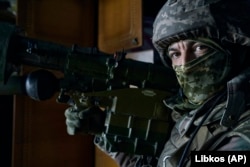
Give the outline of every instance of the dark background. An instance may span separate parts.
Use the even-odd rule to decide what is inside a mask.
[[[11,166],[12,142],[12,135],[13,129],[12,131],[13,125],[13,96],[11,95],[0,95],[0,105],[1,109],[0,114],[1,114],[0,119],[1,117],[0,126],[0,153],[1,151],[0,160],[0,166],[9,167]],[[153,2],[152,0],[143,0],[143,14],[145,17],[149,17],[154,18],[163,4],[167,1],[165,0],[158,0]],[[0,0],[0,10],[6,10],[2,8],[4,7],[3,6],[9,3],[11,6],[11,3],[15,3],[17,1],[13,0]]]

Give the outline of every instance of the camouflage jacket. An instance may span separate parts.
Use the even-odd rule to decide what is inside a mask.
[[[181,115],[177,112],[173,110],[173,119],[177,121],[172,131],[169,140],[167,141],[159,158],[155,157],[148,157],[137,155],[128,155],[124,153],[107,153],[122,167],[148,167],[152,166],[163,167],[174,167],[178,166],[181,157],[185,148],[196,128],[199,126],[199,129],[192,141],[192,143],[184,160],[185,167],[191,165],[190,155],[191,151],[208,150],[224,150],[229,151],[250,150],[250,97],[250,83],[249,85],[250,77],[250,68],[228,82],[227,87],[227,93],[222,98],[223,100],[212,109],[204,122],[201,122],[213,102],[213,99],[209,101],[200,107],[187,113],[188,114]],[[97,146],[102,150],[102,145],[96,141]],[[105,141],[105,138],[101,139]],[[169,105],[171,109],[171,105]]]

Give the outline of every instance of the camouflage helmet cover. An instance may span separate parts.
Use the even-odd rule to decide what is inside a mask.
[[[153,43],[156,49],[157,49],[164,64],[168,66],[167,59],[165,57],[166,48],[173,42],[180,40],[187,39],[194,39],[200,37],[210,38],[218,40],[223,43],[223,42],[236,43],[241,45],[250,46],[250,28],[247,23],[250,23],[250,7],[250,0],[181,0],[168,0],[159,12],[155,20],[153,27]]]

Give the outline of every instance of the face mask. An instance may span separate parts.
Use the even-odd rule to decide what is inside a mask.
[[[184,65],[173,66],[174,70],[175,70],[178,81],[182,89],[184,94],[189,102],[192,104],[198,105],[202,103],[206,100],[224,87],[226,83],[226,79],[228,78],[230,69],[231,69],[229,57],[230,57],[226,52],[215,50],[210,52],[189,62]]]

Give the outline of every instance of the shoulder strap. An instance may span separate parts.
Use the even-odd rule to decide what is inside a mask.
[[[233,130],[232,131],[228,133],[227,137],[238,136],[242,138],[249,143],[250,143],[250,110],[244,115],[246,115],[244,120],[243,118],[242,121],[241,120],[237,127],[233,128],[235,129]]]
[[[214,150],[227,138],[233,137],[236,136],[240,137],[250,144],[250,110],[247,111],[247,112],[242,115],[241,119],[235,128],[231,129],[232,128],[228,128],[223,132],[219,134],[214,136],[203,148],[204,150],[206,149],[210,150]]]

